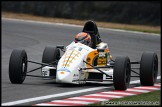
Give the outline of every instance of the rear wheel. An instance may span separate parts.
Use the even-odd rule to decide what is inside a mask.
[[[25,50],[13,50],[10,57],[9,66],[9,78],[11,82],[11,83],[16,84],[22,84],[25,79],[27,70],[27,55]]]
[[[51,63],[56,61],[57,62],[60,58],[60,50],[58,48],[54,47],[46,47],[44,50],[42,58],[42,62],[45,63]],[[53,64],[56,65],[56,63]]]
[[[144,52],[142,55],[140,65],[140,79],[141,85],[148,86],[153,86],[156,81],[158,72],[158,58],[156,53],[150,52]]]
[[[113,76],[114,88],[117,90],[126,90],[129,85],[130,81],[131,69],[130,61],[128,57],[117,57],[115,60],[114,69]]]

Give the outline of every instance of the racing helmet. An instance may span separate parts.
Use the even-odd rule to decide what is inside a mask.
[[[89,33],[81,32],[79,33],[75,36],[75,43],[79,43],[78,42],[88,46],[91,46],[91,37]]]

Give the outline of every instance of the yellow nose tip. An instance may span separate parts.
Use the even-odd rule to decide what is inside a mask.
[[[64,72],[60,72],[60,74],[64,74]]]

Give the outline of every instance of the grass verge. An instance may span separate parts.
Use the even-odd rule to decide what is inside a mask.
[[[138,95],[125,97],[123,98],[118,98],[107,101],[101,102],[102,103],[92,104],[88,105],[91,106],[160,106],[161,104],[161,91],[159,90],[157,91],[155,91],[151,92]]]
[[[32,20],[41,21],[48,22],[63,23],[72,24],[81,25],[83,26],[87,20],[79,20],[71,19],[57,18],[45,17],[37,16],[26,14],[22,14],[7,12],[1,12],[2,17],[5,18],[10,18],[21,19]],[[160,26],[153,26],[137,25],[121,24],[117,23],[113,23],[103,22],[95,21],[98,27],[108,28],[115,29],[121,29],[125,30],[138,31],[142,32],[153,33],[160,34]]]

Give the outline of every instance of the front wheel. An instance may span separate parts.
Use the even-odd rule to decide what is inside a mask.
[[[54,64],[55,66],[57,62],[55,61],[58,61],[60,58],[60,50],[56,47],[46,47],[44,50],[42,58],[42,62],[45,63],[49,63],[47,64],[55,62]]]
[[[10,57],[9,66],[9,78],[11,82],[11,83],[16,84],[22,84],[25,79],[27,70],[27,55],[25,50],[13,50]]]
[[[140,79],[141,85],[148,86],[153,86],[156,81],[158,72],[158,58],[156,53],[150,52],[144,52],[142,55],[140,63]]]
[[[127,57],[117,57],[115,60],[114,68],[113,77],[114,88],[117,90],[126,90],[129,85],[130,81],[131,71],[130,59]]]

